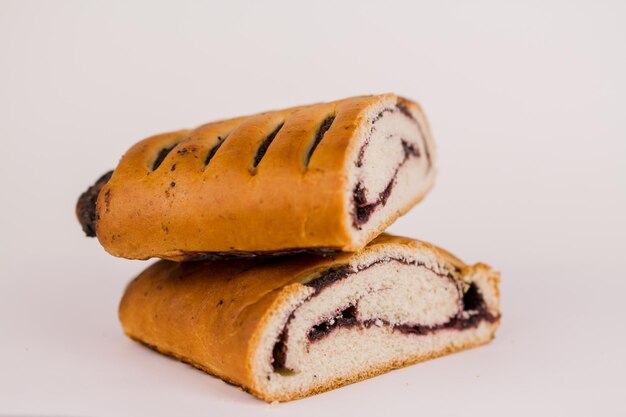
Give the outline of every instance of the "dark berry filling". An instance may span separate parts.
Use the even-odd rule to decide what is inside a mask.
[[[498,321],[501,317],[490,312],[478,287],[473,282],[462,295],[462,307],[459,312],[444,323],[433,325],[407,324],[393,324],[381,319],[358,320],[358,306],[350,305],[337,312],[334,316],[313,326],[306,335],[310,344],[323,339],[336,329],[344,327],[355,327],[368,328],[374,326],[389,326],[403,334],[424,335],[447,329],[462,330],[475,327],[484,321],[491,323]],[[347,276],[366,269],[379,263],[393,261],[425,268],[424,264],[396,259],[382,259],[371,264],[359,267],[357,271],[346,265],[332,268],[304,285],[314,287],[315,291],[309,298],[315,297],[321,290],[347,277]],[[273,350],[272,364],[275,371],[283,373],[289,371],[285,366],[287,351],[288,326],[295,313],[292,313],[287,321],[279,338],[275,344]],[[451,273],[438,273],[431,271],[444,278],[455,280]]]
[[[84,232],[89,237],[96,237],[96,223],[97,219],[96,212],[96,204],[98,196],[101,190],[111,178],[113,171],[110,171],[102,176],[79,197],[76,207],[76,214]]]

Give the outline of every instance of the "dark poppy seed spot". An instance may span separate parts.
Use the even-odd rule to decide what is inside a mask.
[[[170,147],[164,148],[160,150],[154,162],[153,161],[152,169],[153,171],[157,169],[162,163],[163,161],[166,157],[173,149],[177,144],[175,144]]]
[[[105,209],[107,213],[108,213],[110,209],[111,191],[110,189],[105,192]]]
[[[175,171],[176,167],[176,166],[175,162],[171,167],[171,171]]]
[[[253,164],[253,168],[257,167],[261,161],[267,150],[276,136],[283,126],[285,122],[283,122],[278,125],[276,129],[265,138],[258,148],[257,153],[254,159]]]
[[[173,181],[170,183],[170,187],[175,187],[176,186],[176,182]]]
[[[335,119],[335,115],[331,115],[326,118],[322,123],[319,128],[317,132],[314,140],[306,156],[305,162],[305,166],[308,166],[312,155],[315,150],[323,138],[326,133],[330,128]]]

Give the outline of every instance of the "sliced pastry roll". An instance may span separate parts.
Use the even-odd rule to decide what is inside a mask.
[[[148,268],[128,286],[119,309],[120,320],[127,335],[163,353],[180,359],[236,385],[267,401],[287,401],[317,393],[383,373],[393,369],[486,343],[492,339],[500,321],[498,274],[484,264],[469,266],[446,252],[427,243],[383,234],[358,253],[345,253],[330,257],[303,255],[279,259],[255,259],[182,263],[160,261]]]
[[[435,173],[433,144],[426,120],[418,104],[391,94],[354,98],[269,112],[206,124],[195,129],[158,135],[139,142],[126,153],[113,173],[106,175],[79,198],[77,213],[86,234],[97,237],[106,250],[116,256],[137,259],[156,257],[177,261],[232,256],[247,257],[266,253],[355,251],[360,249],[419,201],[432,186]]]

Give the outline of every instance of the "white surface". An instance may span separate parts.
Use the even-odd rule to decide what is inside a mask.
[[[626,175],[625,78],[626,3],[617,1],[533,2],[366,2],[201,3],[197,2],[1,2],[0,7],[0,137],[2,141],[0,227],[0,414],[102,416],[147,415],[349,415],[376,416],[394,413],[413,415],[624,415],[625,334],[624,329]],[[126,283],[147,264],[108,257],[95,241],[83,237],[73,215],[75,199],[97,176],[109,169],[132,143],[151,134],[229,116],[353,95],[394,91],[423,102],[439,148],[440,174],[435,188],[425,201],[393,226],[391,231],[433,241],[469,261],[485,260],[503,272],[503,324],[496,340],[489,346],[418,365],[308,399],[271,407],[216,379],[134,344],[122,335],[116,316],[117,303]]]

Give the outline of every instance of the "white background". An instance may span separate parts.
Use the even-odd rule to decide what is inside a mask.
[[[122,416],[127,415],[298,415],[302,416],[471,415],[625,415],[626,362],[624,245],[626,202],[626,3],[617,1],[429,2],[354,1],[216,2],[41,2],[0,0],[0,247],[0,415]],[[95,240],[84,238],[73,214],[76,197],[100,175],[112,167],[131,144],[150,135],[236,115],[362,94],[396,92],[422,102],[438,143],[440,171],[435,189],[425,201],[391,227],[393,232],[431,241],[452,251],[468,262],[486,261],[503,273],[503,326],[491,345],[400,370],[309,399],[271,406],[190,367],[161,356],[126,339],[117,321],[116,307],[126,283],[148,264],[109,257]]]

